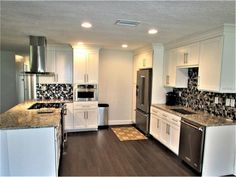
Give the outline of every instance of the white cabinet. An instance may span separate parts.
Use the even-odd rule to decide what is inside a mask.
[[[98,126],[98,102],[94,101],[90,102],[74,102],[74,127],[73,131],[80,131],[93,130],[97,130]]]
[[[76,83],[98,83],[98,78],[99,60],[99,49],[93,50],[83,50],[78,48],[74,48],[73,50],[74,56],[73,55],[74,70],[73,77],[74,75],[73,82]]]
[[[199,42],[197,42],[190,45],[184,46],[177,49],[177,67],[198,67],[199,61]]]
[[[164,86],[169,87],[183,88],[187,88],[188,74],[188,70],[185,68],[177,68],[177,63],[178,53],[177,49],[170,49],[172,50],[165,51],[164,64],[164,72],[163,76]]]
[[[154,138],[159,139],[160,139],[161,135],[161,125],[162,127],[161,123],[161,119],[154,113],[151,114],[150,125],[150,133]]]
[[[235,85],[236,81],[235,74],[235,37],[235,33],[228,33],[223,36],[217,37],[200,42],[200,59],[199,70],[198,89],[207,91],[227,93],[236,93],[236,89]]]
[[[74,129],[74,112],[73,103],[66,103],[66,107],[67,111],[65,112],[67,112],[64,118],[64,125],[65,131],[69,131]]]
[[[150,134],[171,150],[176,154],[178,155],[179,151],[180,128],[180,123],[181,117],[174,115],[159,109],[152,106],[151,109],[150,131]]]
[[[46,72],[52,72],[56,75],[54,76],[40,76],[39,79],[39,83],[72,83],[72,48],[68,47],[59,47],[53,46],[55,47],[48,47],[47,50],[47,55],[45,63],[45,66]]]
[[[3,170],[4,174],[3,176],[58,176],[58,172],[60,153],[60,134],[57,130],[61,130],[53,127],[47,127],[43,128],[38,128],[12,129],[0,130],[1,141],[4,137],[4,143],[0,142],[0,149],[8,151],[3,156],[1,153],[1,161],[7,169],[3,169],[1,169],[0,173],[1,175]]]
[[[162,124],[161,129],[161,136],[160,138],[161,140],[164,145],[169,146],[170,142],[170,124],[168,123],[169,122],[162,119],[162,123],[161,126]]]
[[[86,122],[85,111],[83,110],[74,110],[74,129],[85,129],[86,127]]]

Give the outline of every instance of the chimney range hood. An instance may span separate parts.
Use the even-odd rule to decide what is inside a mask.
[[[29,37],[30,51],[30,59],[29,63],[30,65],[29,67],[30,71],[24,72],[25,74],[30,75],[35,75],[33,74],[39,75],[43,75],[48,76],[53,75],[55,74],[51,72],[47,72],[46,73],[45,68],[46,50],[47,42],[46,38],[42,36],[31,36]]]

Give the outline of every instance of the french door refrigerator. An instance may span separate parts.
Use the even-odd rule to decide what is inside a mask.
[[[149,133],[150,113],[151,96],[152,78],[152,69],[139,69],[141,70],[137,71],[137,76],[136,95],[136,127],[140,130],[147,135]]]

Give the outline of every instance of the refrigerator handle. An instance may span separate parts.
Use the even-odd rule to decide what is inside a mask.
[[[136,96],[140,95],[139,94],[139,87],[140,86],[136,85]]]

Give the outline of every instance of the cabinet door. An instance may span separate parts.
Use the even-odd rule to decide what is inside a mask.
[[[86,111],[82,110],[74,110],[74,129],[82,129],[86,128],[86,119],[85,117]]]
[[[87,120],[87,128],[97,128],[98,126],[98,117],[97,119],[98,115],[98,110],[97,108],[95,109],[88,109],[87,112],[87,118],[86,116]]]
[[[222,37],[219,37],[215,38],[203,41],[200,44],[200,57],[199,70],[199,74],[198,85],[199,83],[198,89],[202,90],[213,91],[219,91],[220,87],[221,69],[221,57],[223,41]]]
[[[156,139],[160,140],[161,134],[161,119],[155,115],[152,114],[151,116],[150,125],[150,134],[156,138]]]
[[[162,120],[161,127],[161,139],[159,140],[163,141],[161,142],[167,146],[169,146],[170,142],[170,124],[165,121]]]
[[[64,120],[65,126],[65,130],[72,130],[74,127],[74,116],[73,107],[73,103],[66,103],[67,112],[67,116],[66,114]]]
[[[77,49],[73,49],[74,56],[73,57],[73,62],[74,66],[73,71],[73,75],[74,83],[84,83],[86,80],[86,73],[87,59],[87,55],[84,51]]]
[[[89,52],[87,56],[87,77],[86,75],[87,82],[94,83],[98,83],[98,69],[99,59],[98,52],[91,52],[91,53]]]
[[[195,43],[187,46],[181,47],[177,49],[178,53],[177,62],[177,66],[195,66],[199,64],[199,43]]]
[[[170,148],[174,153],[178,155],[179,153],[179,147],[180,131],[180,127],[173,125],[171,125],[170,130]]]
[[[177,56],[177,52],[176,50],[171,50],[169,53],[168,60],[167,64],[168,62],[167,68],[168,66],[167,72],[168,70],[167,74],[166,79],[166,84],[169,86],[175,86],[176,76],[176,66]]]
[[[157,138],[157,127],[156,129],[157,123],[157,117],[152,114],[151,113],[150,124],[150,133],[153,137]]]
[[[58,76],[56,76],[58,84],[59,83],[72,83],[72,50],[56,50],[56,60],[55,58],[56,62],[56,73],[54,73]]]
[[[55,73],[55,50],[53,49],[47,49],[47,56],[45,60],[45,68],[46,72],[51,72]],[[37,77],[39,78],[39,83],[55,83],[55,77],[53,76],[41,76]]]

